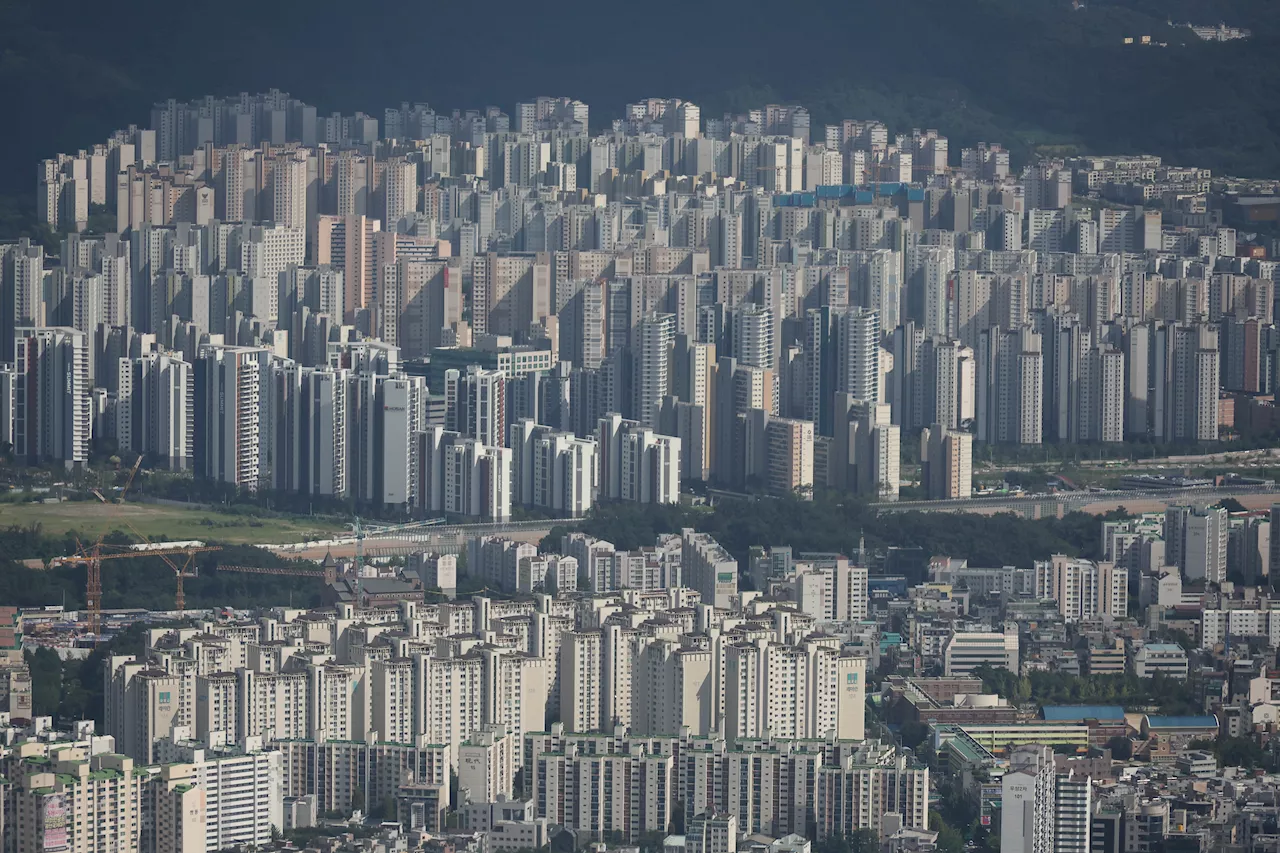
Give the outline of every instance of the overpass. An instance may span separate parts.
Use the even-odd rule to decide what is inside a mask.
[[[1213,502],[1232,496],[1251,508],[1262,508],[1280,500],[1280,491],[1274,483],[1253,485],[1213,486],[1167,489],[1076,491],[1038,495],[978,497],[963,499],[923,501],[880,502],[872,505],[877,512],[960,512],[986,514],[1009,512],[1028,518],[1060,517],[1068,512],[1081,511],[1099,514],[1122,507],[1132,512],[1154,511],[1169,504],[1188,501]]]
[[[421,551],[430,551],[443,554],[457,554],[464,550],[469,539],[486,535],[501,535],[519,541],[538,542],[556,527],[570,527],[581,523],[582,519],[560,518],[444,525],[425,527],[419,530],[392,532],[384,535],[372,534],[364,536],[364,553],[366,557],[381,557],[402,556]],[[326,553],[332,553],[336,557],[354,557],[356,548],[356,536],[346,536],[304,542],[260,546],[281,556],[311,560],[322,560]]]
[[[1131,512],[1157,511],[1171,503],[1190,501],[1213,502],[1232,496],[1249,508],[1260,509],[1280,500],[1280,489],[1274,484],[1215,486],[1171,489],[1078,491],[1029,496],[999,496],[949,500],[881,502],[870,505],[876,512],[889,513],[915,511],[990,514],[1009,512],[1029,519],[1060,517],[1073,510],[1101,514],[1123,506]],[[364,538],[364,555],[371,558],[401,556],[421,551],[449,554],[461,554],[470,538],[486,535],[501,535],[519,541],[537,543],[556,527],[572,528],[582,523],[582,519],[559,518],[443,525],[408,531],[369,535]],[[324,540],[261,546],[283,557],[320,561],[328,552],[337,557],[354,557],[356,548],[356,537],[348,535]]]

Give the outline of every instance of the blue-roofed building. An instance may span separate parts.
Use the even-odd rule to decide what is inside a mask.
[[[1101,722],[1124,722],[1124,709],[1120,706],[1098,705],[1065,705],[1063,706],[1046,706],[1042,708],[1042,714],[1045,721],[1060,722],[1082,722],[1088,720],[1097,720]]]
[[[1128,737],[1131,733],[1122,707],[1103,705],[1070,705],[1068,706],[1045,706],[1042,710],[1042,715],[1046,723],[1066,724],[1075,723],[1086,725],[1089,731],[1089,742],[1091,746],[1103,747],[1113,737]]]
[[[1216,738],[1219,733],[1219,721],[1215,715],[1184,716],[1157,716],[1147,715],[1143,717],[1141,732],[1144,737],[1155,735],[1172,743],[1199,738]]]

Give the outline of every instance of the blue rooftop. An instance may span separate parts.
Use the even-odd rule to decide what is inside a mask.
[[[775,207],[813,207],[815,204],[815,194],[806,192],[794,192],[789,194],[782,194],[774,196],[773,203]]]
[[[1210,715],[1202,716],[1146,716],[1147,726],[1152,729],[1163,728],[1215,728],[1219,725],[1216,716]]]
[[[1122,706],[1094,705],[1070,705],[1068,706],[1046,706],[1042,709],[1044,720],[1052,722],[1079,722],[1084,720],[1093,719],[1101,721],[1124,721],[1124,712]]]

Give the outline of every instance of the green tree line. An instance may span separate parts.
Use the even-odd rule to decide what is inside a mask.
[[[197,554],[194,565],[199,577],[184,578],[186,607],[196,609],[223,607],[242,608],[289,605],[305,608],[320,605],[324,585],[319,578],[249,574],[217,571],[218,564],[272,567],[285,567],[292,564],[264,549],[243,545],[225,545],[219,550]],[[84,563],[70,563],[39,569],[26,567],[20,561],[78,554],[86,541],[72,533],[62,536],[46,536],[37,526],[0,528],[0,602],[19,607],[62,605],[74,610],[84,606],[86,571]],[[136,557],[102,562],[103,609],[141,608],[155,610],[173,610],[176,585],[174,572],[161,557]],[[104,553],[118,553],[136,540],[118,531],[106,537]]]
[[[686,527],[710,534],[745,567],[750,546],[792,546],[798,552],[835,552],[854,555],[863,536],[868,550],[881,550],[893,546],[918,546],[927,553],[965,558],[974,566],[1028,566],[1057,552],[1090,558],[1099,556],[1099,517],[1077,512],[1058,518],[1030,520],[1008,513],[992,515],[912,512],[877,513],[874,508],[852,496],[820,492],[811,501],[794,497],[720,500],[713,509],[699,506],[598,503],[580,527],[590,535],[612,542],[620,550],[652,545],[658,533],[676,532]],[[542,542],[544,550],[557,550],[563,530],[555,529]]]

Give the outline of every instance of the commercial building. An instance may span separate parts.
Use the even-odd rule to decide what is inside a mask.
[[[946,676],[968,675],[980,666],[985,665],[1006,669],[1012,672],[1019,672],[1019,640],[1016,632],[1007,630],[1003,632],[985,632],[953,631],[944,648],[944,672]]]
[[[1134,671],[1139,678],[1149,678],[1159,673],[1172,678],[1185,679],[1188,674],[1188,661],[1186,653],[1181,647],[1175,644],[1146,643],[1134,654]]]

